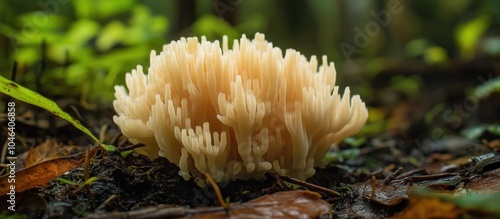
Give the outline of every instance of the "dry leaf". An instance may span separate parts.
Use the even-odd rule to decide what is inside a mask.
[[[5,175],[0,178],[0,194],[5,194],[9,192],[11,185],[15,185],[15,192],[21,192],[36,186],[42,185],[51,180],[61,175],[66,172],[79,166],[84,162],[85,158],[85,153],[80,153],[74,155],[47,160],[29,167],[16,171],[15,176],[15,184],[9,183],[8,181],[10,174]],[[93,157],[99,147],[96,147],[90,151],[90,157]]]
[[[30,148],[25,163],[24,167],[28,167],[44,161],[50,160],[55,158],[62,157],[70,155],[72,151],[77,151],[81,152],[82,148],[78,146],[71,145],[67,145],[59,144],[53,140],[47,139],[45,142],[35,147]]]

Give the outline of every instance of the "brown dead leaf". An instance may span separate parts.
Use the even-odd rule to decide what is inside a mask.
[[[408,194],[412,189],[410,185],[401,180],[396,181],[392,181],[388,184],[384,182],[386,180],[369,180],[365,182],[354,184],[351,188],[353,197],[340,200],[341,201],[335,203],[335,216],[339,218],[380,218],[386,215],[384,208],[389,208],[396,207],[403,201],[408,199]]]
[[[376,180],[374,185],[370,180],[364,183],[358,184],[356,186],[360,195],[361,193],[365,199],[387,206],[394,206],[398,204],[403,200],[407,199],[408,197],[409,186],[405,184],[399,183],[386,184],[381,180]],[[372,194],[373,189],[375,190],[373,198]]]
[[[199,219],[204,218],[230,218],[234,219],[251,218],[317,218],[323,215],[328,215],[331,209],[330,204],[327,202],[321,199],[321,195],[318,193],[305,190],[297,190],[293,191],[279,192],[270,195],[266,195],[242,204],[232,204],[229,211],[220,210],[215,212],[202,214],[195,214],[186,218],[195,218]],[[204,209],[195,209],[197,210],[204,211]]]
[[[500,151],[500,139],[497,139],[489,142],[485,140],[483,143],[484,143],[490,148],[495,151]]]
[[[59,144],[53,140],[47,139],[45,142],[35,147],[30,148],[28,152],[24,167],[28,167],[44,161],[50,160],[55,158],[62,157],[70,155],[74,151],[80,152],[84,150],[81,147],[72,145],[66,145],[59,143]]]
[[[453,204],[446,202],[441,201],[440,199],[434,198],[411,198],[409,203],[407,207],[402,211],[389,218],[390,219],[404,219],[408,218],[421,219],[433,218],[448,219],[452,219],[459,218],[459,216],[463,214],[463,211],[458,208]]]
[[[466,189],[467,188],[474,191],[500,191],[500,169],[497,169],[483,174],[482,175],[471,180],[471,183],[467,185]]]
[[[0,194],[5,194],[9,191],[11,186],[15,185],[15,192],[21,192],[36,186],[42,185],[51,180],[61,175],[66,172],[79,166],[84,162],[85,158],[85,153],[80,153],[74,155],[47,160],[29,167],[20,170],[15,172],[15,184],[10,183],[8,182],[10,174],[5,175],[0,178]],[[94,147],[90,152],[90,157],[93,157],[99,147]]]

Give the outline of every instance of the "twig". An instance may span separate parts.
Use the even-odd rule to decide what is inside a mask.
[[[88,182],[87,181],[89,178],[90,160],[89,148],[87,148],[85,154],[84,174],[84,182]],[[89,199],[89,200],[92,199],[92,194],[90,189],[90,185],[86,183],[85,183],[84,187],[86,192]]]
[[[403,169],[404,168],[400,167],[399,168],[384,179],[384,183],[385,185],[389,185],[400,173],[401,175],[401,173]]]
[[[206,179],[212,186],[222,207],[227,210],[229,209],[229,203],[226,203],[223,198],[222,194],[219,187],[218,186],[212,178],[208,173],[203,174],[205,175]]]
[[[410,171],[403,173],[397,176],[395,179],[402,179],[407,177],[418,173],[423,173],[427,171],[424,169],[419,168],[419,169],[410,170]]]
[[[286,176],[283,176],[272,173],[267,173],[270,175],[275,177],[276,176],[285,181],[290,183],[302,186],[311,190],[322,192],[331,196],[340,196],[340,193],[337,192],[333,190],[304,181],[294,178]]]
[[[142,143],[138,143],[136,144],[123,147],[117,147],[116,150],[120,152],[125,151],[133,150],[138,148],[146,146],[146,145]]]
[[[103,202],[103,203],[98,206],[94,212],[101,212],[99,211],[105,212],[106,206],[108,206],[118,198],[119,197],[115,194],[112,195]]]
[[[376,192],[376,180],[375,176],[372,175],[371,180],[372,189],[371,192],[370,200],[373,200],[375,196]]]
[[[180,207],[174,207],[174,208],[162,205],[164,206],[159,206],[151,207],[139,210],[126,212],[116,212],[100,214],[91,214],[84,218],[89,219],[118,219],[129,218],[142,219],[165,218],[173,218],[185,216],[187,213],[187,209]]]

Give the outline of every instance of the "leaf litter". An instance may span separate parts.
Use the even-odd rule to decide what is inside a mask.
[[[473,156],[463,151],[472,143],[458,139],[459,145],[446,140],[434,145],[433,151],[420,168],[411,167],[417,162],[401,157],[405,152],[392,140],[376,139],[361,146],[357,157],[346,157],[345,164],[362,164],[362,167],[335,165],[328,165],[308,181],[312,184],[337,192],[321,194],[303,190],[295,190],[299,186],[286,184],[274,177],[268,177],[262,181],[238,181],[220,185],[226,198],[233,201],[232,208],[211,207],[219,204],[213,190],[196,187],[193,181],[186,182],[177,174],[178,168],[164,159],[150,161],[140,156],[113,151],[103,152],[94,147],[90,154],[92,166],[91,174],[94,178],[88,185],[87,193],[80,188],[76,188],[72,182],[82,180],[84,173],[80,167],[86,158],[83,152],[72,155],[67,154],[75,148],[47,140],[44,144],[30,149],[26,157],[26,167],[16,171],[18,197],[32,197],[21,211],[31,217],[59,218],[64,217],[87,217],[113,216],[109,212],[130,216],[145,210],[150,217],[164,211],[183,212],[181,216],[217,218],[233,215],[241,218],[258,217],[315,218],[319,217],[364,218],[404,217],[417,214],[423,218],[430,217],[453,218],[466,215],[479,216],[500,216],[495,204],[500,200],[498,192],[500,186],[498,140],[485,143],[481,153]],[[95,136],[85,127],[58,107],[55,103],[1,77],[1,91],[21,100],[41,107],[71,123],[102,146]],[[386,168],[366,166],[372,154],[383,156]],[[0,191],[6,193],[8,189],[5,176],[0,178]],[[396,167],[400,167],[395,173],[388,172]],[[52,180],[64,174],[60,181]],[[402,166],[409,171],[400,173]]]

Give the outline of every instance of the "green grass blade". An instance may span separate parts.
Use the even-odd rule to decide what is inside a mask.
[[[96,143],[100,144],[99,140],[85,127],[77,120],[64,111],[54,102],[31,90],[20,85],[1,76],[0,77],[0,92],[1,92],[19,100],[42,108],[48,111],[61,118],[66,120],[93,139]]]

